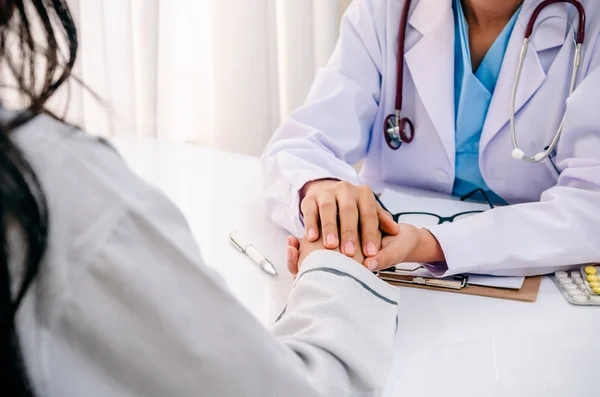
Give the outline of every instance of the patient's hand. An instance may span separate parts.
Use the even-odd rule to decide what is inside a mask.
[[[324,245],[322,239],[312,242],[306,237],[300,242],[296,237],[290,235],[287,239],[288,248],[287,246],[288,270],[295,276],[298,272],[300,267],[304,260],[310,253],[320,250],[328,250]],[[362,265],[365,259],[365,258],[361,250],[358,249],[353,259]],[[337,249],[331,250],[332,251],[340,252],[339,246]]]

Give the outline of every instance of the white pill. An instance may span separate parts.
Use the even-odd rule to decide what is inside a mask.
[[[590,300],[589,299],[587,296],[583,295],[576,295],[578,296],[573,296],[573,300],[578,303],[586,303]]]
[[[570,274],[573,279],[582,279],[582,276],[580,272],[579,271],[575,272],[577,271],[572,271],[571,274]]]
[[[588,292],[588,290],[586,286],[584,285],[586,284],[581,284],[580,286],[579,284],[579,289],[584,292]]]
[[[563,288],[568,291],[579,290],[579,287],[577,285],[570,283],[572,284],[567,284],[563,285]]]
[[[567,272],[563,271],[556,271],[554,275],[558,278],[567,277],[568,277],[568,276]]]
[[[584,281],[582,278],[578,278],[574,279],[575,284],[582,285],[584,285],[585,282]]]
[[[584,295],[583,292],[578,289],[574,290],[571,290],[567,291],[569,295],[573,297],[575,296],[579,296]]]
[[[564,277],[562,277],[557,279],[559,283],[564,285],[569,284],[573,284],[573,282],[570,278]]]
[[[593,295],[589,297],[589,298],[591,302],[600,304],[600,296],[596,295]]]

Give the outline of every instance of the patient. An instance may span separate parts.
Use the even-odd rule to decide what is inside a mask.
[[[390,363],[397,323],[396,290],[380,281],[361,265],[363,257],[350,258],[323,248],[322,242],[304,243],[301,256],[298,241],[289,241],[288,258],[298,275],[286,307],[268,332],[258,323],[229,292],[224,282],[203,263],[200,252],[181,213],[159,192],[136,177],[111,147],[56,119],[44,108],[47,101],[68,78],[77,58],[78,35],[66,0],[0,0],[0,60],[2,67],[0,126],[0,294],[1,357],[0,390],[6,396],[74,397],[165,396],[258,396],[262,397],[371,396],[380,394]],[[6,109],[9,83],[14,82],[25,104],[21,110]]]

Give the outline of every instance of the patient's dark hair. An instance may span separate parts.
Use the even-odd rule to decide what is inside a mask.
[[[3,112],[12,116],[0,118],[0,344],[0,389],[3,396],[34,396],[34,391],[28,377],[15,325],[16,314],[25,295],[38,273],[47,244],[48,230],[48,214],[43,191],[32,167],[13,141],[17,128],[25,124],[41,113],[48,113],[45,109],[46,102],[69,77],[76,58],[78,44],[76,28],[66,0],[0,0],[0,107],[6,108],[8,95],[19,101],[18,112]],[[19,267],[19,280],[11,280],[10,266],[12,253],[8,240],[9,229],[20,231],[23,238],[22,249],[25,254],[23,262],[12,264]]]

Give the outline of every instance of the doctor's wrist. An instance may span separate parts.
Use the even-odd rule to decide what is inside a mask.
[[[407,257],[406,262],[427,263],[436,263],[445,261],[445,256],[441,246],[437,238],[427,229],[423,228],[419,230],[419,242],[411,254]]]
[[[311,181],[306,183],[302,188],[300,192],[300,202],[306,196],[311,194],[315,194],[321,190],[334,185],[340,180],[327,178],[328,179],[320,179]]]

